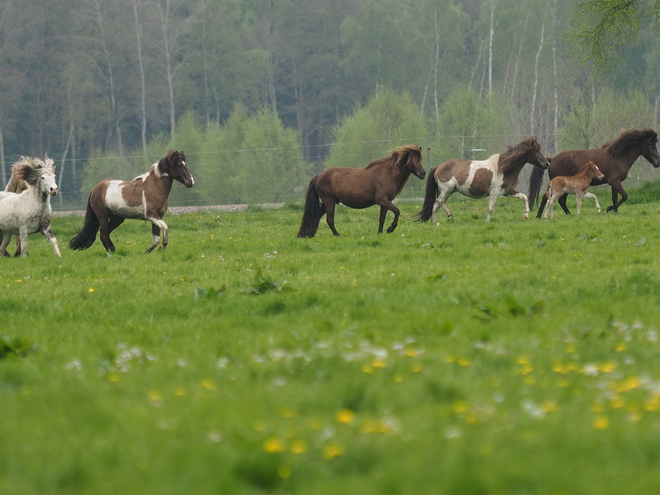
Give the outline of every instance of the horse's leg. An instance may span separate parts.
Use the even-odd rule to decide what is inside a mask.
[[[618,212],[618,207],[628,199],[628,195],[621,185],[621,181],[616,181],[611,183],[610,183],[612,190],[612,205],[607,207],[607,212],[613,211]],[[618,201],[618,194],[621,194],[621,199],[622,200]]]
[[[21,245],[21,257],[28,257],[29,255],[27,239],[29,234],[27,225],[19,227],[19,234]]]
[[[432,222],[435,223],[438,210],[441,206],[447,215],[448,220],[452,220],[453,214],[450,209],[446,206],[446,202],[453,192],[453,190],[445,190],[441,189],[440,193],[433,206],[432,213]]]
[[[544,195],[543,197],[547,203],[545,206],[545,211],[542,218],[547,219],[549,215],[551,217],[549,218],[554,218],[553,209],[556,198],[553,194],[549,199]]]
[[[55,255],[59,258],[61,258],[61,253],[58,246],[57,241],[55,237],[50,222],[45,228],[42,228],[41,232],[51,244],[53,248]]]
[[[496,189],[494,189],[490,191],[489,202],[486,220],[487,222],[490,221],[495,205],[498,195],[499,191]]]
[[[17,235],[16,240],[16,250],[14,254],[15,258],[16,257],[20,256],[22,251],[21,246],[20,239]]]
[[[322,202],[325,206],[326,210],[326,221],[334,236],[338,236],[340,235],[337,231],[334,224],[335,202],[331,200],[327,200],[327,202],[325,198],[322,198]]]
[[[579,215],[581,214],[582,194],[581,194],[578,192],[576,192],[576,214]]]
[[[12,237],[12,234],[0,232],[0,257],[4,257],[9,255],[6,253],[6,249],[10,242]]]
[[[585,192],[583,196],[583,198],[588,198],[593,199],[594,202],[598,213],[602,212],[601,211],[601,205],[599,204],[597,196],[594,194],[589,192]]]
[[[114,224],[113,219],[117,218],[104,208],[97,208],[93,210],[98,220],[100,233],[100,239],[108,254],[113,254],[116,250],[115,246],[110,238],[110,234],[111,230],[110,226]]]
[[[386,216],[388,210],[394,212],[394,219],[392,223],[388,228],[386,232],[391,233],[395,230],[398,225],[398,219],[400,215],[400,211],[389,199],[385,198],[378,203],[381,207],[380,212],[380,220],[379,225],[378,234],[381,234]]]
[[[558,202],[562,208],[566,215],[570,214],[570,212],[566,204],[568,195],[569,194],[565,193],[558,199]]]
[[[167,246],[168,242],[168,227],[166,223],[161,219],[157,218],[151,218],[149,219],[152,223],[152,243],[149,248],[145,252],[144,254],[152,252],[162,239],[162,244],[161,249],[163,249]]]
[[[523,203],[523,219],[528,219],[529,215],[529,201],[527,196],[523,193],[516,191],[512,191],[512,193],[507,196],[514,197],[520,199]]]
[[[542,218],[543,213],[547,203],[548,203],[548,197],[544,194],[541,198],[541,200],[537,215],[537,218]],[[548,216],[544,216],[545,219]]]

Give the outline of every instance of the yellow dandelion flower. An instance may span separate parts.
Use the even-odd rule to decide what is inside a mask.
[[[455,413],[459,414],[460,413],[464,413],[468,410],[468,406],[467,402],[463,401],[457,401],[453,404],[452,408]]]
[[[403,381],[403,377],[400,373],[396,373],[393,378],[393,381],[396,383],[400,383]]]
[[[545,412],[554,412],[558,410],[558,406],[555,400],[545,400],[541,405],[541,409]]]
[[[108,375],[108,381],[115,383],[119,381],[120,378],[118,374],[113,372]]]
[[[301,454],[305,453],[308,449],[308,447],[307,443],[303,440],[296,440],[294,441],[293,441],[290,447],[290,451],[295,454]]]
[[[615,349],[616,352],[621,352],[625,350],[626,349],[626,345],[622,342],[620,342],[616,344]]]
[[[638,411],[631,411],[628,416],[629,421],[636,423],[640,421],[642,416],[641,417],[641,413]]]
[[[375,358],[372,363],[372,366],[375,368],[383,368],[387,366],[387,365],[384,359]]]
[[[372,366],[368,364],[364,364],[362,367],[362,371],[365,373],[369,374],[373,373],[373,368]]]
[[[341,409],[343,410],[339,411],[336,417],[337,422],[341,424],[349,424],[353,422],[354,418],[354,414],[351,410],[347,409]]]
[[[616,369],[616,363],[612,362],[601,363],[600,370],[604,373],[610,373]]]
[[[448,363],[452,363],[456,361],[456,358],[453,356],[449,355],[445,357],[445,361]]]
[[[459,359],[458,357],[457,363],[461,366],[466,367],[470,365],[471,363],[470,359],[466,357],[460,357]]]
[[[326,460],[330,460],[343,454],[345,449],[341,445],[336,443],[332,443],[325,446],[322,452],[323,456]]]
[[[362,433],[369,434],[375,433],[378,429],[378,425],[379,426],[377,422],[373,420],[366,420],[360,425],[360,430]]]
[[[625,402],[622,397],[621,397],[617,395],[617,396],[613,398],[610,402],[610,406],[614,409],[618,409],[624,407],[625,403]]]
[[[655,396],[654,398],[649,399],[644,405],[644,409],[648,412],[653,412],[657,410],[659,405],[658,400]]]
[[[94,288],[90,288],[89,287],[88,292],[91,293],[95,292],[95,289]]]
[[[607,416],[603,415],[600,415],[596,416],[593,423],[593,427],[596,429],[607,429],[609,426],[609,420]]]
[[[213,381],[209,379],[205,379],[200,382],[200,387],[205,390],[210,391],[208,390],[212,390],[216,387]]]
[[[178,397],[181,397],[186,395],[186,390],[184,387],[180,386],[176,386],[173,390],[173,394]]]
[[[293,409],[289,408],[284,408],[280,411],[280,415],[284,418],[288,418],[287,419],[295,417],[295,412]]]
[[[417,373],[421,372],[422,368],[421,364],[417,363],[416,363],[411,366],[411,370],[413,373]]]
[[[526,376],[524,379],[524,383],[527,385],[534,385],[536,382],[536,378],[533,376]]]
[[[160,392],[156,390],[153,390],[148,393],[148,400],[153,403],[158,402],[162,400],[162,396]]]
[[[274,437],[268,437],[264,442],[263,447],[265,452],[270,453],[278,453],[284,451],[284,442],[280,438]]]
[[[419,354],[418,353],[415,349],[411,348],[408,348],[406,351],[405,355],[409,357],[415,357]]]
[[[518,356],[516,360],[516,363],[520,365],[524,365],[529,364],[529,361],[528,357],[524,356]]]
[[[575,353],[576,351],[575,345],[571,344],[567,344],[566,349],[565,347],[565,352],[568,353]]]

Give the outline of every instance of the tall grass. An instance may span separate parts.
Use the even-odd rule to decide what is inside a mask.
[[[144,222],[127,222],[112,234],[118,253],[109,259],[99,242],[83,253],[67,251],[57,260],[45,240],[30,237],[30,259],[1,259],[0,337],[0,493],[315,493],[413,494],[550,493],[655,493],[660,483],[660,366],[657,359],[660,282],[658,203],[624,204],[619,214],[596,214],[587,202],[581,217],[556,215],[554,220],[522,220],[520,201],[500,199],[490,224],[485,222],[486,201],[454,201],[454,222],[431,225],[411,220],[420,205],[405,203],[399,227],[392,235],[376,235],[378,211],[340,209],[335,220],[342,237],[334,238],[323,222],[314,239],[296,239],[301,213],[292,208],[221,214],[208,212],[168,217],[170,244],[165,251],[142,255],[150,240],[150,227]],[[62,245],[80,226],[80,217],[55,218],[53,227]]]

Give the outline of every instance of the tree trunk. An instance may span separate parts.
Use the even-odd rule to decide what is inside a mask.
[[[538,70],[539,60],[542,50],[544,43],[544,32],[545,24],[543,20],[541,30],[541,38],[540,42],[539,47],[536,54],[534,68],[534,79],[533,86],[531,107],[530,112],[530,128],[533,135],[537,132],[537,126],[535,121],[536,109],[537,92],[538,88],[539,76]]]
[[[147,155],[147,122],[146,99],[146,81],[143,57],[142,34],[142,28],[140,20],[141,9],[142,5],[141,0],[132,0],[133,16],[135,24],[136,44],[136,51],[140,76],[141,91],[140,106],[141,141],[143,155],[145,160]]]

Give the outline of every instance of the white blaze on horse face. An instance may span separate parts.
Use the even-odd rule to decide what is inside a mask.
[[[122,181],[118,180],[109,181],[105,197],[107,206],[112,212],[118,215],[133,219],[143,219],[145,216],[146,202],[143,197],[140,205],[134,206],[129,206],[123,198],[122,191],[123,188]]]

